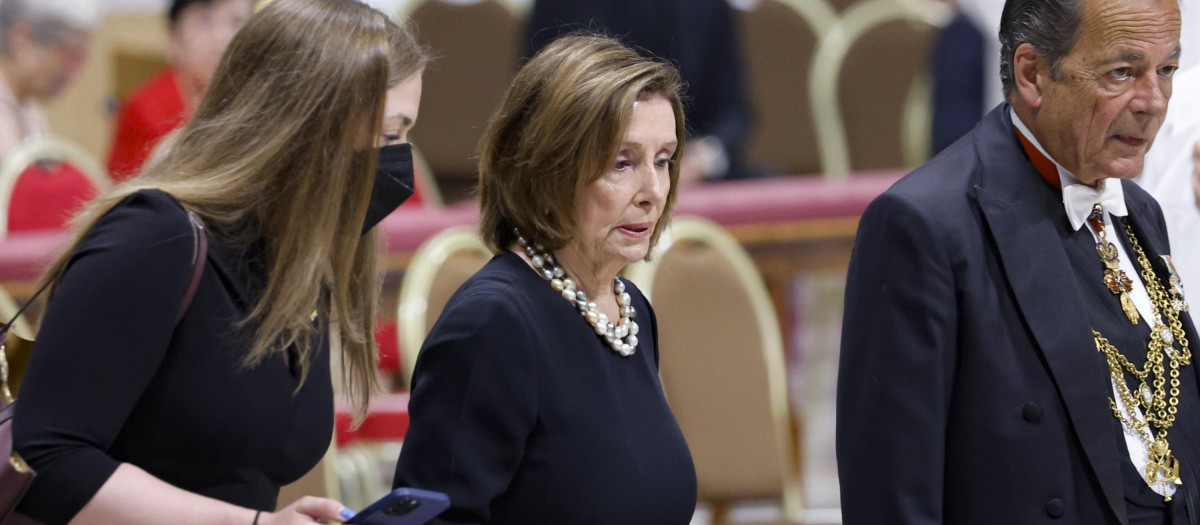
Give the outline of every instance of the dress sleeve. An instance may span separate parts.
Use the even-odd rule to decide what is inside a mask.
[[[102,218],[72,254],[48,307],[23,381],[14,421],[14,447],[38,474],[18,509],[24,514],[47,524],[66,523],[79,512],[114,472],[120,463],[107,453],[169,349],[181,302],[189,283],[193,253],[193,234],[185,211],[166,193],[149,191],[133,194]]]
[[[456,298],[437,322],[420,353],[415,367],[410,405],[410,425],[398,463],[393,485],[446,492],[453,506],[438,519],[454,523],[487,523],[492,501],[506,490],[523,458],[526,442],[537,419],[536,364],[527,322],[512,304],[512,298],[489,293],[477,294],[466,293]]]

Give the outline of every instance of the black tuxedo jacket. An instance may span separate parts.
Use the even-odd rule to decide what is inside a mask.
[[[1120,467],[1126,451],[1107,401],[1112,389],[1104,356],[1096,350],[1083,297],[1063,243],[1072,232],[1058,192],[1041,178],[1018,142],[1007,105],[1002,104],[961,140],[906,177],[872,203],[862,218],[848,276],[837,398],[837,450],[844,521],[847,525],[928,523],[1020,525],[1042,523],[1108,524],[1127,523]],[[1171,253],[1160,207],[1147,193],[1128,181],[1122,181],[1129,213],[1149,258]],[[1185,483],[1177,495],[1195,509],[1198,484]],[[1183,320],[1194,348],[1200,343],[1193,325]],[[1167,271],[1156,261],[1160,278]],[[1183,370],[1194,375],[1197,364]]]

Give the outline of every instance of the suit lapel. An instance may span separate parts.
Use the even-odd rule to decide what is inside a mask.
[[[1097,356],[1090,324],[1082,307],[1084,299],[1077,285],[1064,244],[1069,228],[1063,207],[1021,150],[1014,133],[1005,104],[986,118],[987,123],[977,134],[977,148],[983,171],[980,184],[974,187],[974,193],[999,253],[1006,278],[1018,303],[1019,309],[1045,360],[1066,407],[1070,421],[1113,513],[1122,524],[1127,522],[1119,458],[1114,452],[1121,449],[1112,430],[1113,418],[1108,402],[1111,392],[1108,368]]]

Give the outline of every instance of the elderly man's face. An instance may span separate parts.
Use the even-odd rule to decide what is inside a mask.
[[[1087,185],[1104,178],[1131,178],[1141,173],[1144,157],[1164,119],[1171,90],[1172,76],[1178,65],[1180,34],[1180,13],[1176,0],[1084,0],[1082,30],[1073,50],[1061,61],[1058,80],[1050,80],[1047,75],[1039,75],[1042,96],[1037,118],[1044,145],[1054,158]]]

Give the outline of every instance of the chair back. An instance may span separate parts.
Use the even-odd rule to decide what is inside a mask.
[[[755,125],[747,145],[747,154],[755,163],[774,173],[802,174],[818,172],[821,167],[807,79],[818,43],[822,35],[834,22],[837,14],[822,0],[764,0],[737,10],[747,71],[750,99],[754,109]]]
[[[655,263],[632,265],[624,274],[650,297],[657,317],[660,374],[666,396],[691,449],[697,473],[700,500],[720,505],[739,500],[780,499],[786,517],[798,520],[801,506],[798,435],[789,411],[782,340],[777,317],[761,277],[744,248],[718,225],[701,218],[677,218],[659,246]]]
[[[438,177],[472,179],[477,173],[476,151],[488,120],[498,106],[517,69],[521,23],[509,4],[495,0],[465,1],[424,0],[410,2],[408,15],[419,29],[421,39],[431,47],[438,58],[424,72],[420,125],[413,130],[413,140],[423,145],[422,154]]]
[[[861,0],[846,11],[828,32],[819,47],[810,74],[812,102],[824,173],[830,176],[845,176],[854,171],[915,167],[928,158],[931,139],[931,90],[928,75],[928,54],[936,34],[950,19],[949,7],[930,0]]]
[[[417,356],[425,338],[450,298],[465,281],[481,269],[493,256],[474,229],[463,226],[447,229],[426,240],[414,254],[407,267],[400,287],[397,314],[397,326],[404,383],[410,384]]]
[[[91,156],[67,141],[52,137],[41,136],[31,138],[23,142],[0,163],[0,240],[11,230],[62,228],[73,213],[85,202],[97,194],[110,188],[112,183],[103,167]]]

